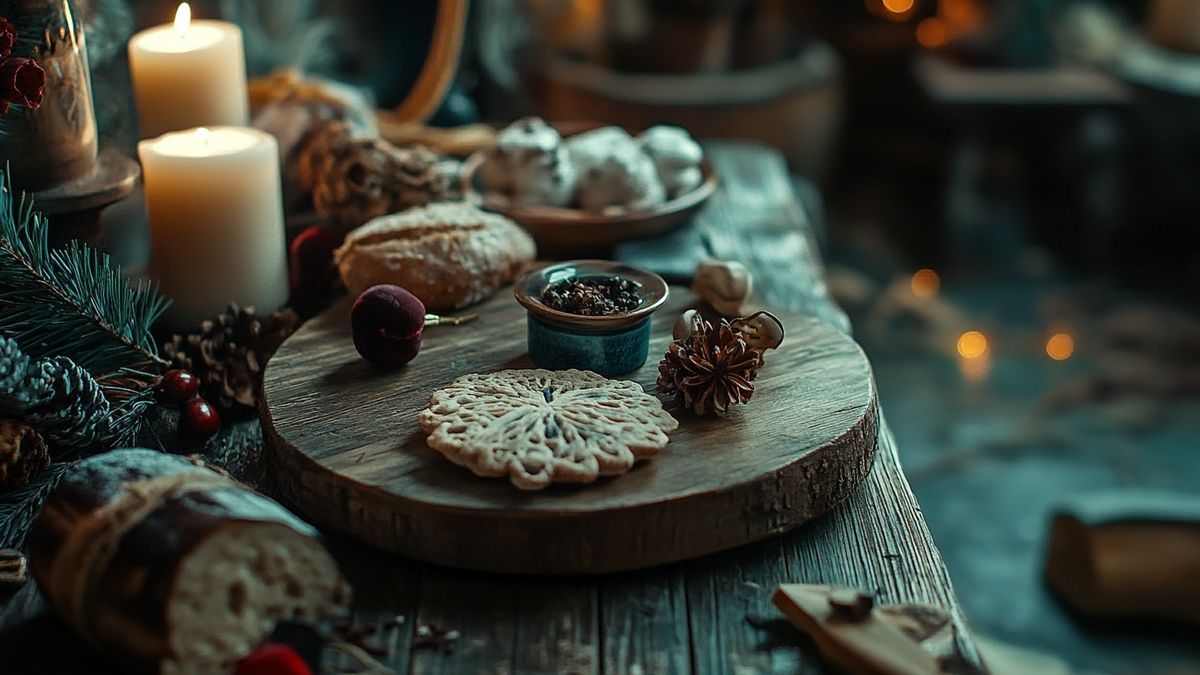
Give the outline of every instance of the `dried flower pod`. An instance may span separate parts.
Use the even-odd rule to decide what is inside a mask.
[[[733,261],[707,260],[699,265],[693,280],[692,289],[702,299],[722,315],[731,317],[741,315],[743,307],[752,294],[753,280],[747,268],[739,262]]]
[[[753,382],[763,362],[761,352],[749,346],[726,320],[722,319],[716,325],[697,317],[695,330],[684,338],[675,340],[668,348],[659,365],[658,390],[673,396],[680,405],[691,410],[698,416],[712,415],[724,416],[731,406],[748,402],[754,391]]]
[[[731,321],[731,326],[748,345],[760,351],[777,348],[782,342],[784,338],[784,328],[782,322],[774,315],[764,310],[745,317],[740,317]]]

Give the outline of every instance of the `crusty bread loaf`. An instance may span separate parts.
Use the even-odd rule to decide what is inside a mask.
[[[334,256],[343,281],[354,296],[377,284],[394,284],[405,288],[418,297],[430,311],[438,312],[461,308],[481,301],[514,279],[536,255],[536,247],[531,237],[513,221],[501,215],[486,212],[468,203],[436,203],[377,218],[350,233]]]
[[[63,480],[49,498],[29,536],[31,569],[39,585],[67,624],[98,649],[131,669],[170,675],[228,675],[236,662],[254,649],[281,619],[316,622],[341,616],[349,601],[349,591],[332,558],[316,538],[316,531],[276,503],[212,471],[176,456],[132,448],[108,453],[81,461]]]

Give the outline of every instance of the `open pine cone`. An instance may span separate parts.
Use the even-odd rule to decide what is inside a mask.
[[[20,349],[17,343],[13,340],[0,336],[0,414],[22,414],[37,398],[36,393],[25,392],[22,387],[31,364],[30,360]]]
[[[345,123],[331,121],[316,133],[299,157],[299,171],[302,188],[311,191],[314,207],[319,214],[332,218],[345,231],[353,229],[376,217],[446,199],[452,195],[454,187],[444,171],[439,167],[437,155],[423,146],[400,148],[380,138],[355,135]]]
[[[29,426],[19,421],[8,419],[0,419],[0,493],[22,487],[48,467],[50,463],[50,456],[41,436]]]
[[[264,364],[297,325],[297,315],[289,309],[260,319],[253,308],[244,308],[232,303],[217,319],[204,321],[195,332],[185,335],[174,335],[171,341],[163,346],[163,354],[175,367],[191,371],[200,379],[201,395],[225,414],[255,414],[258,409],[258,397]]]
[[[731,405],[749,402],[754,390],[753,381],[763,363],[762,352],[749,346],[728,321],[723,319],[716,325],[697,317],[692,332],[671,344],[659,366],[658,390],[673,395],[678,403],[700,416],[712,414],[723,417]]]
[[[102,440],[109,432],[111,406],[98,382],[83,368],[63,355],[37,361],[30,369],[25,384],[28,391],[40,392],[39,401],[28,409],[25,418],[53,448],[85,449]]]

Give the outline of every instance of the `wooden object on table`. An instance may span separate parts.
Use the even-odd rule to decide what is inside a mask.
[[[917,80],[926,94],[937,104],[957,108],[980,108],[991,107],[1016,110],[1031,106],[1075,107],[1086,108],[1128,105],[1132,99],[1131,91],[1119,80],[1101,71],[1079,67],[1031,68],[983,68],[964,66],[942,56],[923,53],[916,58],[913,68]]]
[[[392,112],[394,120],[405,122],[421,122],[432,116],[437,110],[456,75],[467,20],[468,0],[438,0],[438,8],[428,53],[417,79],[405,98]]]
[[[395,557],[342,538],[330,545],[356,592],[354,624],[375,629],[368,639],[381,650],[380,660],[398,673],[556,672],[591,673],[820,673],[826,668],[813,645],[782,619],[771,602],[771,591],[780,584],[803,581],[873,589],[880,603],[927,603],[946,611],[955,629],[954,643],[971,663],[980,663],[946,569],[900,466],[897,442],[882,423],[875,462],[862,490],[826,516],[781,536],[694,561],[647,570],[596,577],[506,577],[458,571]],[[829,300],[822,265],[813,242],[812,205],[798,200],[781,154],[760,146],[724,142],[707,144],[705,149],[724,185],[689,227],[672,234],[661,245],[639,244],[639,260],[655,260],[655,267],[680,267],[669,259],[670,252],[690,260],[702,254],[744,262],[756,277],[755,293],[769,305],[802,312],[848,331],[846,316]],[[28,584],[0,609],[0,651],[9,670],[34,675],[86,672],[96,675],[115,675],[52,617],[35,584]],[[416,649],[415,626],[428,624],[460,631],[462,639],[450,650]]]
[[[824,585],[782,584],[774,591],[773,602],[795,627],[809,636],[817,645],[825,659],[849,673],[872,675],[936,675],[942,673],[980,673],[984,670],[964,657],[955,639],[955,627],[949,614],[939,608],[920,604],[895,604],[876,606],[873,596],[850,588]]]
[[[936,659],[889,622],[875,614],[873,598],[850,589],[796,584],[778,586],[773,598],[774,603],[788,618],[791,623],[811,637],[828,660],[851,673],[861,673],[897,675],[932,675],[941,672]]]
[[[1192,495],[1130,490],[1077,496],[1060,506],[1053,517],[1045,573],[1050,586],[1069,607],[1090,617],[1192,621],[1200,624],[1200,585],[1195,581],[1200,574],[1200,499]]]
[[[480,123],[450,128],[430,127],[418,122],[398,121],[392,113],[385,111],[377,115],[380,136],[394,145],[402,147],[417,144],[423,145],[440,154],[458,157],[466,157],[478,151],[495,145],[498,133],[494,127]]]
[[[550,121],[587,119],[600,120],[630,129],[642,129],[661,123],[680,125],[699,139],[738,138],[758,141],[782,149],[794,171],[819,180],[826,173],[829,157],[837,138],[841,120],[840,62],[830,46],[815,41],[784,62],[746,70],[692,74],[662,74],[624,73],[560,57],[547,57],[541,64],[533,94],[543,115]]]
[[[451,330],[429,330],[420,356],[401,370],[379,372],[359,357],[350,338],[347,299],[305,325],[282,346],[267,366],[264,382],[264,431],[277,455],[276,477],[282,494],[316,522],[406,556],[455,567],[504,572],[554,574],[607,572],[645,567],[700,556],[782,533],[829,510],[855,491],[871,466],[877,431],[874,382],[864,354],[847,336],[810,317],[779,311],[789,337],[768,355],[755,383],[755,397],[723,419],[700,419],[677,409],[680,426],[663,452],[624,475],[582,486],[553,486],[537,493],[520,493],[504,480],[479,478],[429,449],[415,419],[434,391],[469,373],[534,367],[526,352],[525,311],[506,290],[489,301],[469,311],[480,318]],[[695,302],[689,290],[676,287],[653,323],[649,362],[626,377],[652,392],[676,316]]]
[[[1152,41],[1169,49],[1192,53],[1200,53],[1200,0],[1151,0],[1147,14],[1144,33]]]

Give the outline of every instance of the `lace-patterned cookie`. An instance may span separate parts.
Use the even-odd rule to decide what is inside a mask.
[[[508,370],[489,374],[470,374],[431,395],[430,406],[419,415],[420,427],[428,434],[427,445],[480,476],[495,477],[507,475],[515,486],[524,490],[539,490],[553,483],[589,483],[598,477],[625,473],[638,461],[664,449],[678,424],[654,396],[647,394],[636,382],[607,379],[589,371]]]

